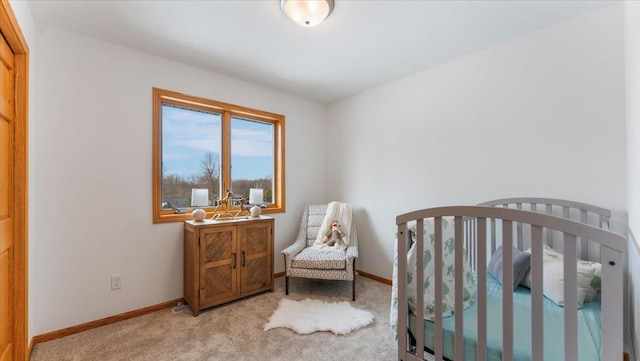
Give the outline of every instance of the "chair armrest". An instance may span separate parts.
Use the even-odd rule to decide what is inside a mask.
[[[349,246],[346,251],[346,258],[349,259],[358,258],[358,247],[356,246]]]
[[[305,247],[306,249],[306,240],[302,238],[298,238],[295,242],[280,252],[283,254],[287,257],[292,257],[296,255],[301,252]]]

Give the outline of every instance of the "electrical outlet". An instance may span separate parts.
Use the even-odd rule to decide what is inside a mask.
[[[122,287],[122,275],[120,274],[116,275],[112,275],[111,278],[111,290],[121,289]]]

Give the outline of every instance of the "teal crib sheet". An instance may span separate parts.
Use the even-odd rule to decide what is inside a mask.
[[[599,297],[596,301],[585,303],[583,308],[578,310],[578,359],[582,361],[600,361],[601,345],[601,305]],[[514,314],[514,361],[531,361],[531,304],[530,289],[519,286],[514,292],[513,302]],[[496,279],[489,275],[487,279],[487,361],[502,361],[502,287]],[[557,305],[545,297],[543,304],[544,316],[544,361],[564,361],[564,308]],[[464,336],[464,361],[477,361],[477,302],[475,302],[463,312]],[[454,353],[455,315],[443,319],[443,353],[446,358],[454,360]],[[430,321],[424,321],[424,340],[425,346],[433,351],[434,323]],[[409,324],[411,332],[415,335],[416,319],[415,314],[409,313]]]

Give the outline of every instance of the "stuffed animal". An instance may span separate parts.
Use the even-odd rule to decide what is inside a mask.
[[[346,244],[344,241],[344,233],[342,229],[341,225],[338,224],[336,220],[334,220],[331,225],[331,229],[324,237],[322,241],[324,245],[328,246],[332,246],[336,248],[342,248],[346,246]]]

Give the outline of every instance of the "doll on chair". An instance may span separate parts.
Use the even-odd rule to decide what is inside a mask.
[[[319,246],[320,249],[332,248],[336,250],[344,250],[348,247],[344,239],[345,235],[341,225],[337,223],[337,220],[334,220],[331,225],[331,229],[323,236],[321,244]]]

